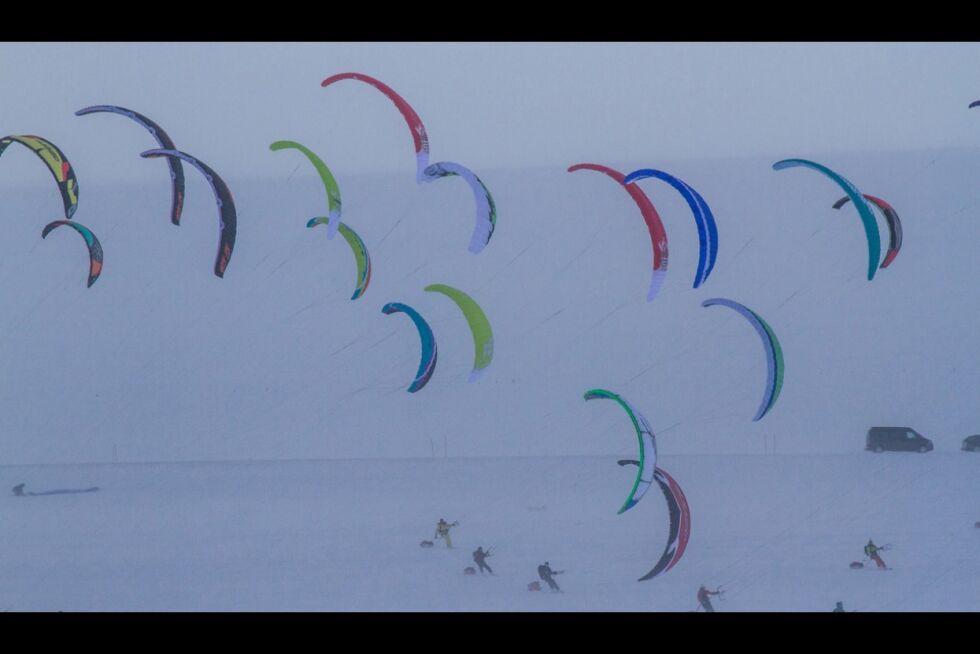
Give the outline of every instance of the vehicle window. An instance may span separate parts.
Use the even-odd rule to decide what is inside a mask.
[[[916,433],[912,431],[908,431],[906,434],[908,439],[912,439],[916,438],[917,434]]]

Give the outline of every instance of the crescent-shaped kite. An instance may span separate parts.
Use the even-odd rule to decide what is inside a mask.
[[[349,245],[354,255],[357,268],[357,277],[355,290],[350,299],[354,301],[364,294],[369,284],[371,277],[371,259],[364,242],[356,232],[344,223],[340,223],[339,230],[342,235]],[[328,217],[314,217],[308,221],[307,228],[312,228],[319,224],[329,224],[330,220]]]
[[[651,579],[664,573],[674,566],[683,555],[689,539],[691,521],[689,508],[685,495],[674,479],[665,471],[661,468],[657,467],[654,472],[654,479],[658,484],[665,497],[668,506],[669,522],[668,538],[664,552],[652,570],[637,580],[642,581]],[[619,460],[618,465],[639,465],[640,461],[632,460]]]
[[[214,275],[222,278],[232,255],[235,243],[237,230],[237,215],[233,199],[230,190],[218,174],[211,168],[196,158],[181,151],[175,150],[153,149],[141,153],[141,157],[148,158],[164,157],[180,159],[189,163],[199,170],[205,177],[212,188],[219,213],[220,230],[219,235],[219,245],[214,268]]]
[[[640,457],[636,479],[625,502],[617,513],[621,514],[636,505],[646,492],[652,483],[657,460],[656,443],[655,437],[649,424],[645,417],[628,402],[619,395],[603,389],[592,389],[583,394],[586,401],[597,399],[608,399],[617,402],[628,414],[636,431],[639,444]]]
[[[45,226],[42,232],[43,240],[53,230],[61,226],[69,226],[76,230],[83,238],[87,246],[90,258],[90,267],[87,284],[87,287],[91,287],[99,277],[103,266],[103,251],[100,242],[92,231],[83,225],[74,221],[62,220],[56,220]]]
[[[18,142],[33,151],[47,166],[58,186],[63,202],[66,219],[71,219],[77,208],[79,190],[77,180],[73,169],[62,151],[50,141],[35,135],[8,135],[0,139],[0,157],[11,143]]]
[[[884,200],[880,198],[863,193],[863,197],[877,207],[881,211],[885,218],[889,228],[890,236],[889,246],[885,256],[879,267],[883,269],[888,267],[900,251],[902,244],[902,225],[896,210],[888,203]],[[839,209],[851,199],[847,196],[845,196],[832,205],[834,209]]]
[[[429,164],[429,142],[425,128],[420,118],[413,108],[398,94],[390,87],[379,80],[364,74],[353,72],[347,72],[331,76],[321,81],[321,87],[326,87],[338,81],[349,79],[360,81],[373,86],[386,96],[397,108],[405,120],[413,137],[417,166],[417,183],[425,181],[425,170]]]
[[[705,282],[712,271],[716,262],[718,247],[718,236],[716,223],[712,211],[702,196],[688,184],[677,178],[665,172],[652,169],[639,169],[626,175],[623,182],[628,187],[635,182],[652,177],[665,181],[681,194],[691,210],[694,217],[699,239],[699,260],[693,287],[697,288]]]
[[[781,346],[775,334],[769,325],[757,314],[740,303],[722,298],[711,298],[702,303],[703,308],[718,305],[732,309],[744,317],[753,326],[760,338],[767,357],[767,379],[765,391],[763,397],[753,421],[757,421],[764,417],[778,399],[784,379],[784,364]]]
[[[868,244],[869,259],[868,270],[868,281],[873,280],[880,257],[880,240],[875,219],[860,191],[848,180],[827,167],[812,161],[800,159],[789,159],[776,162],[772,166],[774,170],[781,170],[794,167],[806,167],[818,171],[831,179],[843,189],[857,209],[865,231]]]
[[[437,359],[437,348],[432,331],[428,324],[416,310],[402,303],[388,303],[382,308],[382,312],[386,314],[401,312],[407,314],[415,324],[418,331],[421,343],[421,353],[419,367],[415,378],[407,390],[411,393],[417,392],[427,384],[435,370]]]
[[[423,291],[441,293],[450,298],[461,310],[469,326],[474,342],[474,360],[473,369],[469,378],[470,383],[476,381],[492,361],[494,344],[491,326],[485,314],[481,308],[470,296],[459,290],[443,284],[432,284],[425,287]]]
[[[654,478],[663,493],[668,506],[669,520],[669,529],[666,547],[661,557],[652,570],[637,580],[642,581],[651,579],[666,572],[679,562],[689,541],[691,521],[690,511],[685,495],[675,480],[665,471],[661,468],[657,468],[654,473]]]
[[[296,141],[283,140],[275,142],[270,145],[270,150],[275,151],[287,149],[296,149],[303,153],[315,167],[323,183],[327,197],[328,205],[328,218],[332,219],[327,224],[328,228],[327,233],[328,239],[332,239],[339,229],[341,224],[340,220],[341,216],[342,203],[339,187],[332,173],[323,161],[312,151]]]
[[[604,173],[624,187],[638,207],[647,226],[651,241],[653,252],[653,270],[647,297],[648,302],[653,300],[661,289],[666,274],[668,262],[668,242],[666,232],[659,215],[651,201],[637,184],[624,184],[625,176],[620,172],[605,166],[589,163],[580,163],[567,168],[569,173],[584,169]]]
[[[142,114],[122,107],[110,105],[97,105],[84,108],[75,112],[76,117],[94,113],[113,113],[127,117],[144,127],[155,138],[161,149],[176,150],[176,145],[166,132],[156,123]],[[184,197],[184,176],[183,167],[180,160],[175,158],[167,158],[172,184],[172,195],[171,222],[175,225],[179,225],[182,212]]]
[[[425,171],[425,181],[429,182],[448,176],[461,176],[469,186],[473,195],[476,208],[475,213],[475,225],[468,250],[475,254],[480,253],[490,241],[496,226],[496,210],[495,203],[489,191],[482,181],[469,169],[461,165],[451,162],[439,162],[427,167]]]

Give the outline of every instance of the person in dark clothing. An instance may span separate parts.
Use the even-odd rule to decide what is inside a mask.
[[[484,569],[491,574],[494,574],[491,568],[486,564],[485,559],[491,555],[490,550],[484,551],[481,545],[473,553],[473,560],[478,564],[480,573],[483,574]]]
[[[721,595],[722,591],[718,590],[714,591],[710,591],[702,584],[697,594],[697,599],[706,612],[715,612],[709,598],[710,595]]]
[[[26,484],[24,482],[13,487],[13,492],[15,496],[23,496],[24,492],[23,490]]]
[[[837,601],[835,609],[834,608],[832,612],[845,612],[845,610],[841,601]]]
[[[560,574],[563,571],[555,571],[550,568],[550,564],[547,561],[543,564],[538,566],[538,573],[540,578],[548,584],[552,591],[557,592],[562,592],[552,577],[555,575]]]

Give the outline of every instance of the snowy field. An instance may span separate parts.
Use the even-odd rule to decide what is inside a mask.
[[[473,458],[225,463],[191,463],[0,467],[0,488],[26,482],[26,491],[100,486],[99,493],[15,498],[10,492],[0,497],[4,528],[0,532],[0,611],[692,611],[698,585],[722,586],[726,594],[714,603],[718,611],[829,611],[837,600],[858,611],[980,611],[980,498],[977,454],[937,450],[928,454],[676,456],[662,463],[686,491],[692,514],[691,539],[685,556],[668,574],[638,583],[663,551],[667,526],[665,502],[656,488],[627,513],[616,516],[634,472],[617,466],[613,457]],[[892,547],[882,555],[891,570],[849,570],[868,538]],[[565,573],[556,578],[564,593],[528,592],[527,586],[544,560]],[[440,517],[461,522],[451,533],[455,547],[420,548]],[[476,546],[492,547],[494,576],[464,575]]]

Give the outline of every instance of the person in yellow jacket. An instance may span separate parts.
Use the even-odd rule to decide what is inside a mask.
[[[435,538],[443,538],[448,548],[452,548],[453,547],[449,533],[449,530],[453,527],[458,526],[458,521],[454,521],[452,524],[446,522],[442,517],[437,524],[435,535]]]

